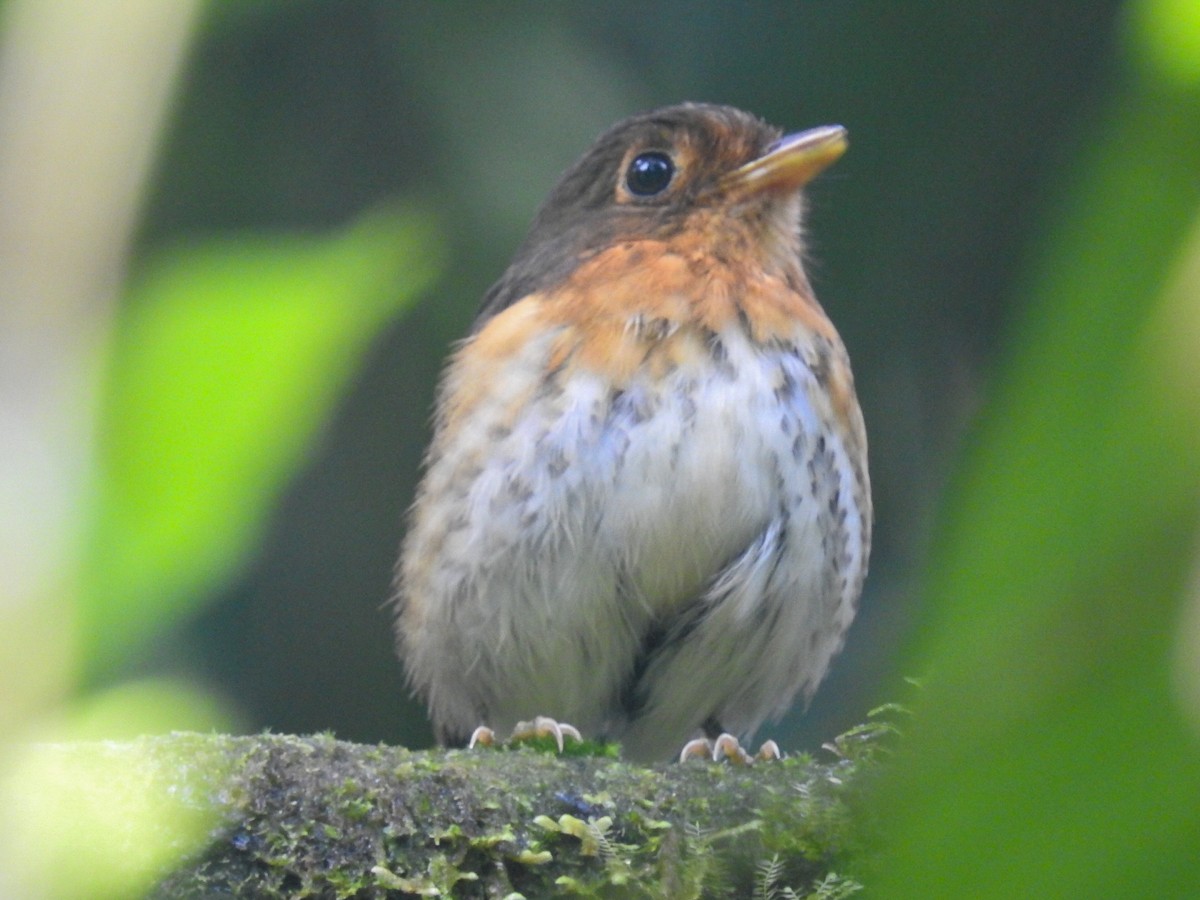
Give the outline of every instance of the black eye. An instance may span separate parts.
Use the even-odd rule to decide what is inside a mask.
[[[630,163],[626,173],[626,185],[630,192],[637,196],[650,196],[660,193],[669,185],[675,170],[673,162],[667,154],[655,150],[638,154]]]

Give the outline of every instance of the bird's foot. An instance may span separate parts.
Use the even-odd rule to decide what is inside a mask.
[[[559,722],[549,717],[539,716],[530,721],[518,722],[506,743],[512,744],[533,742],[545,738],[552,738],[559,753],[563,752],[566,737],[578,743],[583,741],[580,731],[570,724]],[[468,744],[468,750],[479,746],[493,747],[497,742],[496,734],[489,726],[481,725],[473,731]]]
[[[510,743],[534,741],[539,738],[553,737],[559,753],[564,751],[564,738],[569,737],[576,742],[582,742],[582,737],[578,729],[569,724],[559,722],[549,717],[539,716],[530,721],[518,722],[510,737]]]
[[[718,762],[723,759],[728,759],[732,764],[748,766],[758,762],[782,759],[782,754],[775,740],[769,740],[762,744],[758,752],[752,756],[742,747],[735,735],[723,733],[715,739],[701,738],[694,739],[685,744],[679,756],[679,761],[683,762],[691,758],[703,758]]]

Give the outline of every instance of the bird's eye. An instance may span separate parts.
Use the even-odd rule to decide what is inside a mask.
[[[634,195],[644,197],[652,196],[662,192],[669,185],[675,170],[673,162],[667,154],[657,151],[648,151],[637,155],[630,163],[625,176],[627,189]]]

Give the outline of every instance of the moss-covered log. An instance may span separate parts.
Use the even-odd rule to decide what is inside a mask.
[[[203,838],[171,873],[159,879],[152,897],[529,897],[722,897],[814,892],[823,881],[822,896],[839,896],[830,877],[850,844],[845,790],[856,765],[844,758],[825,765],[804,756],[747,767],[696,761],[645,768],[604,756],[557,756],[532,749],[416,752],[394,747],[354,745],[328,737],[175,735],[123,743],[66,745],[45,749],[60,756],[58,771],[87,773],[69,790],[120,795],[124,787],[177,808],[178,815],[157,816],[162,835],[130,834],[130,843],[161,839],[183,845],[170,831],[180,822],[206,815]]]

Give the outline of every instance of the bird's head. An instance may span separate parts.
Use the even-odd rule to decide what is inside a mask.
[[[788,136],[757,118],[732,107],[703,104],[681,104],[630,117],[611,127],[564,173],[540,209],[509,270],[488,295],[481,313],[485,318],[530,292],[549,289],[569,276],[579,263],[618,243],[642,240],[670,240],[684,234],[695,249],[713,256],[735,255],[767,268],[799,267],[801,252],[802,187],[841,156],[847,145],[845,128],[827,125]]]

